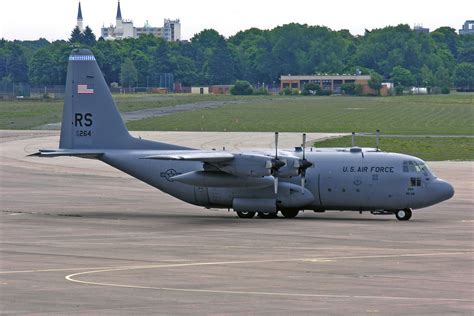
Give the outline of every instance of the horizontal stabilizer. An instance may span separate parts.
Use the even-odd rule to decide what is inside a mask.
[[[53,157],[68,156],[72,156],[84,158],[97,158],[104,154],[102,151],[92,150],[84,150],[86,149],[78,150],[64,150],[58,149],[60,150],[40,150],[37,152],[29,155],[27,156],[46,157]]]
[[[234,155],[230,153],[210,151],[211,152],[193,151],[182,151],[175,154],[166,154],[154,155],[141,158],[142,159],[167,160],[178,160],[193,161],[210,162],[208,163],[219,162],[229,161],[234,159]]]

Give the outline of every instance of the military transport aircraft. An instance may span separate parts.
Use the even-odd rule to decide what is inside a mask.
[[[130,135],[119,113],[101,72],[91,51],[86,49],[74,49],[69,58],[64,107],[59,146],[58,150],[41,150],[33,155],[43,157],[72,156],[100,160],[183,201],[207,208],[218,208],[233,209],[240,218],[252,218],[256,214],[263,218],[276,218],[279,211],[285,218],[293,218],[302,210],[321,212],[330,210],[369,211],[374,214],[394,214],[398,220],[409,220],[413,209],[427,207],[451,198],[454,193],[453,187],[447,182],[437,178],[423,161],[415,157],[401,154],[383,152],[376,148],[361,148],[357,147],[343,148],[305,148],[305,134],[303,134],[303,145],[292,150],[278,150],[278,133],[275,134],[275,150],[233,153],[226,151],[205,151],[164,143],[135,138]]]

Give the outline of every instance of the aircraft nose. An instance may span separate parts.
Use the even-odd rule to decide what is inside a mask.
[[[440,201],[442,201],[450,199],[454,194],[454,189],[452,185],[446,181],[439,179],[438,178],[435,182],[435,186],[436,194]]]

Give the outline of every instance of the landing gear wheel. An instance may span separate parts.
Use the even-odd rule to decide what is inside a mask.
[[[404,210],[400,210],[395,213],[396,218],[401,221],[407,221],[411,218],[412,214],[412,213],[411,209],[402,209]]]
[[[268,219],[272,219],[277,217],[277,213],[275,212],[258,212],[258,215],[257,216],[261,218]]]
[[[300,210],[282,210],[281,212],[284,217],[287,218],[294,218],[298,215],[299,211]]]
[[[236,212],[239,218],[253,218],[255,216],[256,212],[250,212],[238,211]]]

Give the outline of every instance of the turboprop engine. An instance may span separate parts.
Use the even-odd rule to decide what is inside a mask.
[[[258,154],[237,154],[232,161],[215,165],[219,170],[232,175],[240,177],[261,177],[270,176],[272,173],[272,158],[264,155]]]

